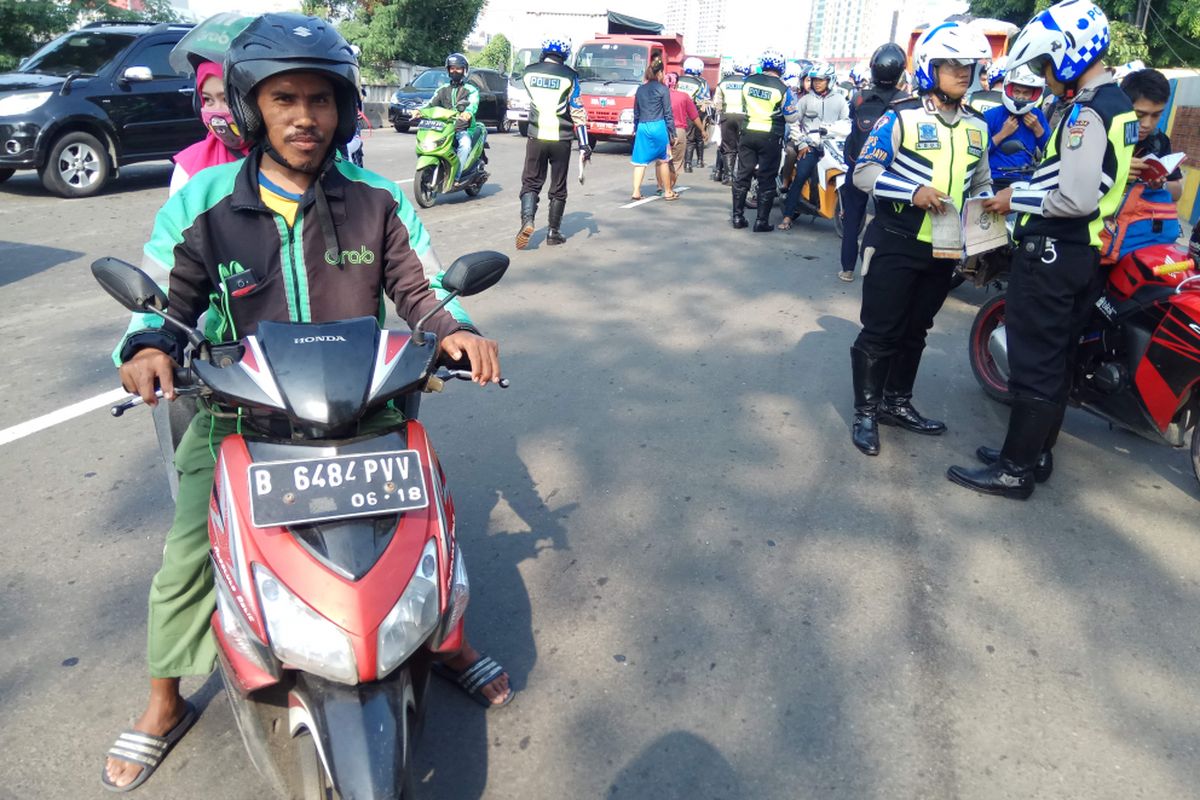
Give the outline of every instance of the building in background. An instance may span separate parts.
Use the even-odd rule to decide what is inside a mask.
[[[866,61],[874,50],[883,43],[895,41],[906,47],[910,32],[918,25],[940,21],[951,15],[966,12],[966,0],[815,0],[808,32],[806,57],[831,63],[840,71],[845,71],[856,64]]]
[[[666,24],[666,31],[682,34],[687,52],[691,54],[706,56],[719,56],[723,54],[722,36],[727,26],[727,18],[731,10],[731,0],[670,0],[667,7]]]

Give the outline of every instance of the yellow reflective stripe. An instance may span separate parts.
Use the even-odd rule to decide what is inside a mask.
[[[749,82],[743,85],[742,95],[748,118],[747,130],[762,132],[770,132],[775,122],[776,112],[783,100],[783,94],[774,87]]]
[[[1090,245],[1097,248],[1101,246],[1101,233],[1104,227],[1104,221],[1115,214],[1126,191],[1134,145],[1126,143],[1125,130],[1127,124],[1137,124],[1136,114],[1132,110],[1116,115],[1107,129],[1107,138],[1117,160],[1117,170],[1112,186],[1100,199],[1098,216],[1089,222]]]

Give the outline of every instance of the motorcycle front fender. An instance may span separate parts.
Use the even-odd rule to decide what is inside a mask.
[[[411,755],[414,722],[420,718],[420,700],[427,683],[406,664],[381,681],[351,686],[332,682],[306,673],[299,673],[289,701],[289,722],[293,735],[302,727],[307,727],[317,743],[319,754],[339,796],[347,798],[407,797],[406,787],[411,786],[413,765],[405,762]]]
[[[443,160],[438,157],[431,155],[419,155],[416,164],[416,170],[420,170],[426,167],[435,166]]]

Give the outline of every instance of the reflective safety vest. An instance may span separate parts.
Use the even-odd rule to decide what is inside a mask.
[[[699,102],[708,91],[708,85],[706,81],[699,77],[688,75],[684,75],[678,79],[677,84],[678,89],[688,94],[694,101]]]
[[[527,67],[521,79],[531,98],[529,113],[529,137],[544,141],[564,141],[573,139],[575,135],[570,112],[570,104],[578,89],[578,74],[568,66],[551,61],[541,61]]]
[[[742,93],[744,79],[741,75],[735,74],[723,78],[718,85],[724,104],[723,114],[745,115],[745,108]]]
[[[983,120],[967,111],[952,125],[947,124],[938,113],[927,111],[920,99],[914,99],[893,105],[891,113],[896,115],[896,124],[900,130],[900,141],[888,170],[914,183],[932,186],[944,195],[953,198],[956,208],[961,210],[975,174],[975,170],[988,146],[988,129]],[[904,202],[877,199],[876,211],[884,230],[910,235],[925,243],[932,243],[932,219],[929,212]]]
[[[1076,124],[1080,108],[1089,108],[1096,112],[1104,123],[1108,141],[1101,166],[1100,183],[1096,189],[1103,192],[1097,210],[1087,217],[1044,217],[1027,213],[1022,216],[1015,232],[1015,237],[1044,236],[1099,248],[1104,221],[1115,214],[1126,192],[1132,157],[1138,138],[1137,118],[1127,97],[1116,83],[1100,85],[1091,97],[1078,99],[1069,114],[1064,114],[1048,143],[1044,157],[1030,181],[1030,188],[1048,192],[1060,187],[1059,156],[1064,138]]]
[[[788,92],[787,87],[780,78],[764,73],[758,73],[745,79],[742,88],[742,96],[746,111],[747,119],[744,130],[748,131],[766,133],[782,136],[784,131],[784,121],[782,107]]]

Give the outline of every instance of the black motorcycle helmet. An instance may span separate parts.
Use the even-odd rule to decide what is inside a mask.
[[[327,21],[294,13],[268,13],[254,19],[230,44],[224,63],[227,99],[233,116],[248,143],[265,139],[265,130],[254,94],[258,85],[267,78],[286,72],[300,71],[317,72],[328,78],[334,87],[338,116],[333,145],[345,145],[355,134],[360,100],[357,87],[359,75],[358,61],[348,43]]]
[[[878,86],[890,88],[896,86],[907,65],[907,59],[904,51],[897,43],[888,43],[879,47],[873,54],[870,61],[870,70],[873,83]]]
[[[469,73],[469,63],[467,58],[464,54],[455,52],[446,57],[445,64],[451,84],[456,86],[462,83],[466,78]],[[461,69],[461,76],[457,76],[451,69]]]

